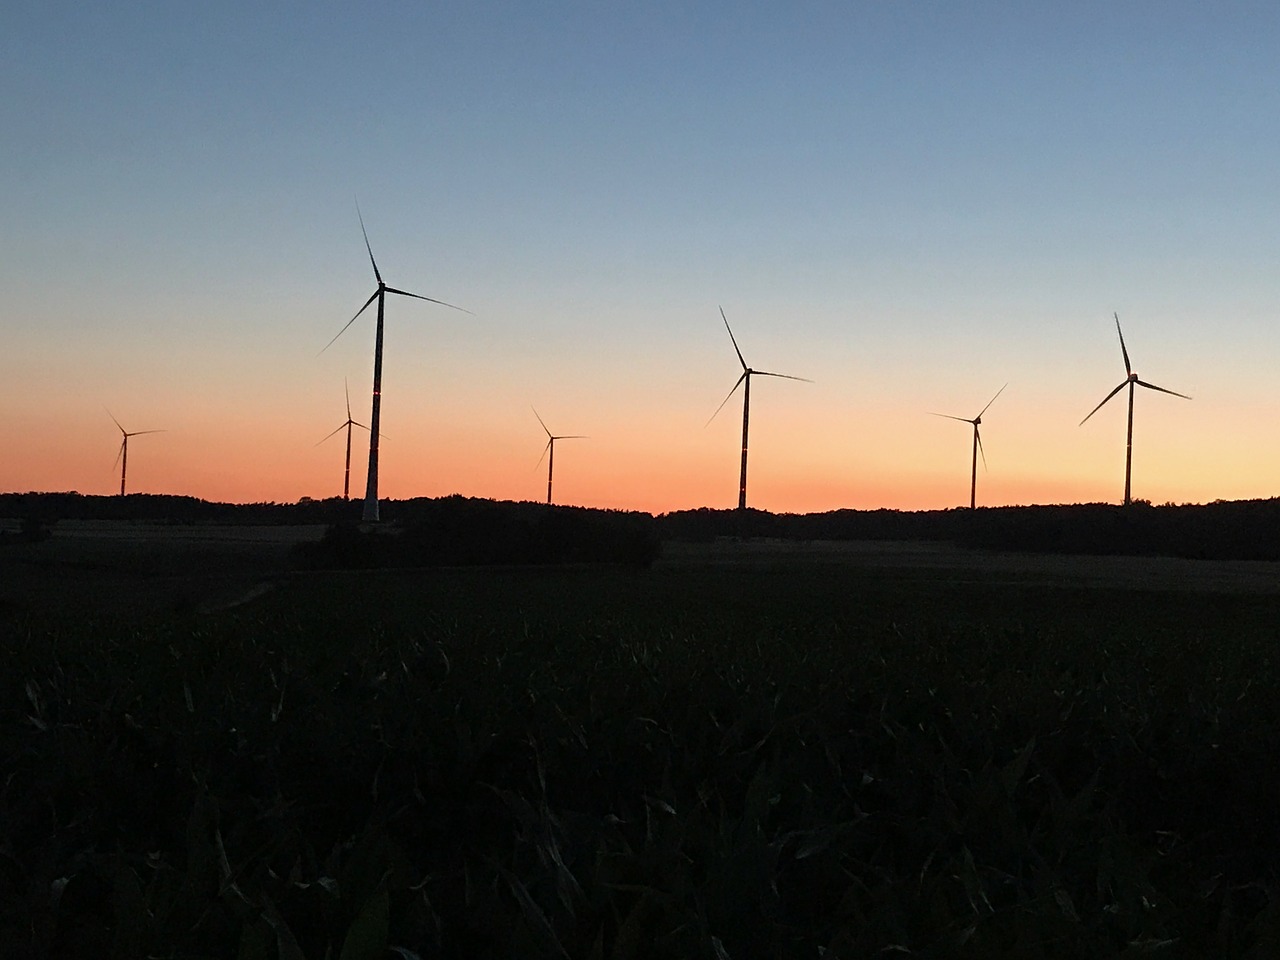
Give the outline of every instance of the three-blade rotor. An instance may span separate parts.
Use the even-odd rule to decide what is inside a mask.
[[[386,285],[382,278],[373,255],[365,227],[357,203],[357,210],[366,247],[377,284],[377,288],[354,315],[322,349],[319,353],[324,353],[355,321],[372,304],[388,293],[419,299],[472,315],[471,311],[444,301],[392,287]]]
[[[553,435],[536,410],[537,409],[530,406],[548,438],[548,442],[544,447],[541,455],[534,467],[535,471],[544,459],[556,440],[571,439],[585,439],[590,438],[586,435]]]
[[[107,411],[109,416],[120,430],[123,437],[127,438],[138,435],[149,434],[166,431],[162,429],[158,429],[139,431],[126,431],[120,423],[108,409]]]
[[[113,464],[113,469],[119,465],[127,447],[127,441],[130,437],[161,432],[167,432],[162,429],[156,429],[140,431],[127,431],[114,416],[109,409],[104,407],[109,416],[121,432],[122,436],[122,441]]]
[[[974,429],[974,438],[985,469],[988,467],[985,458],[985,452],[982,444],[979,427],[983,416],[1008,386],[1007,382],[996,393],[982,409],[976,417],[968,418],[932,412],[931,415],[971,424]]]
[[[1083,425],[1089,419],[1111,399],[1127,386],[1136,385],[1181,398],[1191,400],[1190,396],[1162,387],[1140,379],[1133,371],[1118,318],[1118,314],[1113,314],[1122,351],[1122,355],[1126,371],[1126,379],[1119,384],[1108,393],[1098,405],[1093,408],[1085,418],[1081,420],[1079,425]]]
[[[1006,382],[982,409],[976,417],[972,418],[967,418],[951,415],[931,412],[931,415],[955,420],[972,424],[976,426],[981,423],[982,417],[1001,394],[1008,384]]]
[[[743,371],[733,386],[704,426],[709,425],[723,408],[739,387],[750,376],[762,376],[786,379],[809,383],[814,381],[801,377],[754,369],[747,365],[730,327],[722,307],[719,307],[721,314]]]
[[[344,377],[344,391],[346,395],[346,406],[347,418],[345,422],[340,425],[314,445],[319,446],[336,434],[343,430],[353,426],[368,430],[367,426],[353,419],[351,412],[349,394],[349,386]]]

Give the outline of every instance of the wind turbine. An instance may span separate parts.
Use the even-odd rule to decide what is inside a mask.
[[[986,469],[985,453],[982,448],[979,430],[979,426],[985,413],[1007,386],[1007,382],[992,398],[976,417],[972,419],[942,414],[932,414],[934,415],[973,424],[973,443],[970,509],[976,509],[976,469],[979,455],[981,454],[983,463]]]
[[[732,341],[743,371],[731,390],[708,422],[714,419],[740,385],[744,385],[743,422],[740,479],[738,509],[742,510],[746,508],[749,412],[750,377],[754,375],[790,379],[805,382],[814,382],[807,379],[794,376],[751,369],[746,363],[729,326],[722,307],[720,307],[721,314]]]
[[[1188,396],[1141,380],[1132,369],[1117,314],[1114,314],[1127,376],[1125,380],[1115,387],[1079,424],[1082,425],[1107,402],[1125,387],[1129,387],[1128,406],[1128,420],[1126,450],[1124,506],[1128,506],[1131,501],[1131,468],[1133,421],[1134,389],[1137,385],[1185,399],[1193,399]]]
[[[372,408],[369,429],[370,435],[369,462],[363,516],[363,522],[377,522],[379,518],[378,479],[378,445],[379,441],[381,384],[384,331],[384,315],[385,295],[390,293],[424,300],[468,313],[465,309],[436,299],[390,287],[383,281],[374,259],[360,212],[357,208],[364,238],[377,283],[377,288],[367,301],[329,343],[326,349],[376,300],[377,304],[377,318],[373,375]]]
[[[116,418],[107,410],[108,414],[120,430],[122,434],[122,443],[115,462],[121,464],[121,472],[120,495],[124,497],[126,490],[127,456],[128,439],[133,436],[162,432],[164,430],[126,431]]]
[[[538,464],[542,462],[542,456],[548,456],[547,504],[552,504],[552,491],[554,456],[554,444],[556,440],[571,439],[584,439],[588,437],[580,435],[553,435],[542,420],[536,409],[532,410],[549,438],[548,443],[539,459]]]
[[[351,456],[352,427],[357,426],[368,430],[366,426],[353,420],[351,414],[349,391],[344,378],[344,389],[346,393],[346,401],[347,419],[345,423],[341,425],[316,444],[318,446],[343,429],[346,428],[346,450],[343,500],[349,500],[349,487]]]

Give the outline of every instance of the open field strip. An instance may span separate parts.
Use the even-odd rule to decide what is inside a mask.
[[[1273,956],[1277,945],[1275,782],[1280,781],[1280,682],[1275,665],[1280,596],[1240,590],[1256,566],[1221,567],[1223,590],[1178,590],[1159,561],[1134,561],[1130,584],[1099,583],[1094,560],[1038,567],[995,556],[958,565],[948,549],[884,544],[836,550],[733,543],[670,551],[650,570],[586,567],[287,573],[271,548],[248,572],[277,586],[235,607],[206,613],[195,585],[210,578],[242,584],[245,555],[218,550],[171,554],[160,566],[125,548],[114,566],[76,566],[76,544],[53,539],[71,571],[58,606],[11,599],[0,611],[8,667],[0,684],[0,935],[32,956],[382,957],[390,947],[422,956],[720,957],[1007,956]]]

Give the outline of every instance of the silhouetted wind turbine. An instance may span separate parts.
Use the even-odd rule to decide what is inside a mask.
[[[976,470],[979,454],[981,454],[984,466],[986,468],[985,453],[982,448],[979,429],[982,417],[985,413],[1007,386],[1002,386],[977,416],[971,419],[942,414],[932,414],[934,415],[973,424],[973,446],[970,509],[976,509]]]
[[[337,428],[315,445],[318,446],[343,429],[346,428],[346,450],[343,500],[349,500],[349,486],[351,457],[352,427],[357,426],[367,430],[369,427],[352,420],[348,388],[344,378],[344,390],[346,394],[346,404],[347,418],[346,422]]]
[[[133,436],[162,432],[164,430],[126,431],[116,418],[107,410],[108,414],[120,430],[122,434],[122,443],[115,462],[121,464],[121,472],[120,495],[124,497],[126,490],[127,456],[128,439]]]
[[[720,311],[743,370],[738,380],[707,423],[714,419],[740,385],[744,385],[743,423],[739,496],[738,509],[746,509],[749,410],[750,379],[752,375],[790,379],[805,382],[814,382],[805,378],[753,369],[747,366],[721,306]]]
[[[1137,385],[1185,399],[1193,399],[1189,396],[1140,380],[1132,369],[1117,314],[1114,314],[1127,376],[1126,379],[1114,388],[1080,423],[1082,425],[1107,402],[1127,385],[1129,389],[1128,404],[1128,420],[1126,450],[1124,506],[1131,503],[1131,466],[1133,423],[1134,387]]]
[[[540,464],[543,457],[548,456],[547,505],[552,503],[552,492],[554,457],[554,444],[556,440],[571,439],[586,439],[584,435],[552,435],[535,408],[534,413],[549,439],[538,462]]]
[[[377,303],[377,316],[374,364],[371,421],[368,427],[370,434],[369,462],[363,516],[364,522],[375,522],[379,520],[378,480],[378,444],[379,440],[381,380],[384,330],[384,312],[385,294],[390,293],[424,300],[468,313],[465,309],[436,299],[390,287],[383,281],[373,256],[361,215],[358,209],[362,231],[377,283],[377,289],[351,319],[325,347],[326,350],[376,299]]]

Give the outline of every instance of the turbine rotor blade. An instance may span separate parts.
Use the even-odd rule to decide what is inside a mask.
[[[1132,371],[1129,356],[1124,341],[1122,332],[1118,318],[1118,314],[1113,313],[1115,320],[1122,350],[1123,357],[1127,375],[1131,375]]]
[[[156,433],[161,432],[168,432],[162,429],[157,430],[134,431],[126,434],[126,436],[135,436],[139,435]]]
[[[113,470],[118,467],[125,448],[125,443],[122,439],[122,443],[118,450],[117,456],[113,465]]]
[[[1126,379],[1116,387],[1078,424],[1082,425],[1107,402],[1118,393],[1131,382]]]
[[[474,316],[472,312],[461,307],[436,299],[390,287],[385,287],[386,292],[410,297],[420,299],[457,310],[468,314]]]
[[[988,403],[982,410],[975,419],[981,419],[981,418],[995,401],[1007,386],[1007,383],[1001,387]]]
[[[361,213],[357,202],[357,210],[359,219],[367,249],[375,275],[375,277],[381,286],[382,280],[371,250]]]
[[[984,467],[984,471],[989,469],[985,457],[985,453],[981,439],[980,432],[976,424],[975,423],[974,428],[975,437],[977,445]]]
[[[927,412],[931,415],[956,420],[962,422],[973,424],[974,422],[972,419],[932,412]]]
[[[348,426],[348,424],[344,423],[338,427],[315,444],[313,446],[319,446],[336,434]]]
[[[552,435],[547,427],[545,423],[537,412],[536,409],[531,406],[531,410],[535,413],[535,417],[537,418],[539,422],[550,439]]]
[[[815,382],[810,379],[796,376],[757,370],[750,371],[756,375],[787,379],[809,383]]]
[[[548,451],[551,447],[554,438],[550,438],[546,446],[544,446],[543,451],[533,469],[536,470],[546,457]]]
[[[730,391],[704,426],[708,426],[715,418],[745,379],[749,375],[745,369]]]
[[[330,341],[325,346],[317,355],[318,356],[324,353],[332,343],[336,341],[355,321],[379,296],[379,291],[375,291],[360,309],[356,313]]]
[[[727,320],[722,307],[719,308],[727,330],[744,371],[748,369],[731,329],[728,324]]]
[[[110,410],[104,407],[104,408],[112,420],[117,426],[121,430],[122,434],[126,433],[123,427],[110,411]]]
[[[1141,380],[1134,380],[1138,385],[1161,392],[1185,399],[1191,400],[1191,397]]]
[[[348,419],[351,423],[351,414],[349,394],[349,381],[344,376],[344,391],[346,399],[346,404]]]

